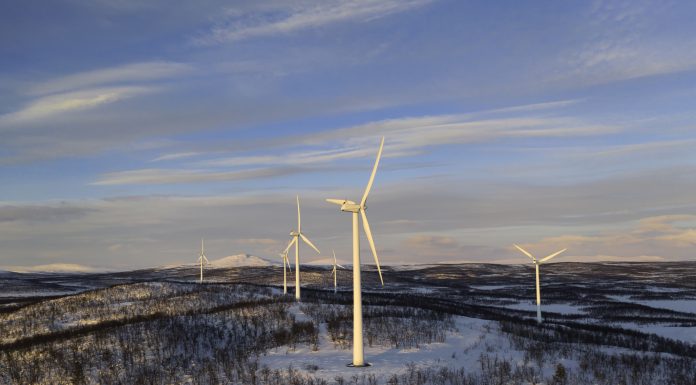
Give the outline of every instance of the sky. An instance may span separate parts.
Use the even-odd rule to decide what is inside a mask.
[[[276,260],[296,225],[295,196],[301,197],[303,230],[323,254],[302,247],[302,261],[327,261],[333,248],[341,262],[351,257],[351,218],[324,198],[361,199],[382,135],[385,139],[384,154],[366,210],[382,264],[452,262],[528,263],[511,245],[516,242],[540,257],[566,247],[559,261],[668,261],[696,259],[696,23],[696,3],[685,1],[554,1],[360,0],[255,1],[31,0],[0,2],[0,267],[70,264],[121,269],[194,262],[203,236],[210,260],[244,252]],[[363,236],[363,262],[374,263]]]

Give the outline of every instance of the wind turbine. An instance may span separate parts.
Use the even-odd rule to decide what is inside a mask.
[[[284,272],[284,287],[283,285],[284,290],[283,294],[287,294],[287,270],[290,269],[290,266],[288,258],[288,251],[286,248],[280,255],[282,259],[283,268]]]
[[[383,281],[381,269],[369,224],[365,211],[367,207],[365,204],[369,193],[371,189],[382,153],[384,142],[384,137],[382,137],[376,160],[369,180],[360,203],[356,204],[355,202],[343,199],[326,199],[327,202],[339,205],[342,212],[347,212],[352,213],[353,273],[353,300],[354,304],[353,315],[353,361],[349,366],[357,367],[370,366],[364,361],[363,340],[362,313],[361,290],[361,278],[359,234],[359,215],[362,217],[363,227],[375,260],[381,282],[383,287]]]
[[[535,266],[536,274],[536,290],[537,312],[537,322],[540,323],[542,322],[541,312],[540,287],[540,281],[539,266],[544,263],[567,250],[565,248],[546,257],[538,260],[530,253],[525,250],[521,247],[516,244],[514,244],[515,247],[530,258]]]
[[[204,241],[205,240],[201,239],[201,250],[200,255],[198,259],[198,261],[200,264],[200,283],[204,282],[203,281],[203,268],[204,264],[209,264],[209,260],[207,258],[205,254],[204,245]]]
[[[290,235],[293,237],[284,251],[285,256],[294,243],[295,247],[295,296],[296,300],[300,301],[300,278],[299,255],[299,238],[301,238],[305,243],[311,247],[318,253],[321,253],[308,238],[302,233],[301,228],[301,216],[300,211],[299,196],[297,196],[298,222],[297,231],[291,231]]]
[[[333,264],[332,273],[334,280],[334,293],[338,292],[337,291],[337,267],[342,267],[340,268],[344,269],[346,268],[338,264],[337,263],[336,257],[335,250],[332,250],[333,254],[333,260],[334,260]]]

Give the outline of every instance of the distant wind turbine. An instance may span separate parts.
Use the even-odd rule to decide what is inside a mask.
[[[283,287],[284,291],[283,294],[287,294],[287,272],[289,268],[290,270],[290,266],[288,258],[288,249],[285,249],[280,255],[282,259],[283,268],[284,274],[284,283]]]
[[[353,360],[351,366],[357,367],[370,366],[364,362],[363,339],[362,313],[361,290],[361,275],[359,235],[359,215],[362,217],[363,227],[375,260],[381,282],[383,287],[383,280],[380,266],[369,223],[365,212],[367,207],[366,204],[367,198],[372,186],[382,153],[384,142],[384,137],[382,137],[376,160],[369,180],[360,203],[356,204],[355,202],[343,199],[326,199],[327,202],[339,205],[342,212],[347,212],[352,213],[353,273],[353,295],[354,299],[353,320]]]
[[[521,247],[516,244],[514,246],[523,253],[530,258],[535,266],[536,274],[536,290],[537,312],[537,322],[540,323],[542,322],[541,309],[540,283],[540,279],[539,266],[544,263],[567,250],[565,248],[546,257],[540,260],[538,260],[530,253],[525,250]]]
[[[297,231],[291,231],[290,235],[293,237],[284,251],[284,254],[288,255],[287,254],[290,248],[294,243],[295,247],[295,296],[296,300],[300,301],[300,278],[299,255],[299,238],[301,238],[305,243],[311,247],[318,253],[320,252],[312,242],[302,233],[301,228],[301,216],[300,211],[299,196],[297,196],[297,200],[298,222]]]
[[[337,291],[337,267],[339,267],[343,269],[345,269],[346,268],[338,264],[337,263],[336,257],[335,250],[332,250],[333,254],[333,264],[332,273],[334,280],[334,293],[338,292]]]
[[[204,245],[204,241],[205,240],[201,239],[201,250],[200,255],[198,259],[198,261],[200,264],[200,283],[204,282],[203,281],[203,270],[204,264],[209,264],[209,260],[207,258],[205,254]]]

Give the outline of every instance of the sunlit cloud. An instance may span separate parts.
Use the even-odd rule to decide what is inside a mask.
[[[562,248],[568,248],[571,260],[585,261],[579,255],[590,255],[594,261],[599,256],[605,259],[612,254],[600,254],[609,251],[621,251],[621,254],[613,254],[617,259],[632,258],[636,260],[647,260],[646,255],[656,260],[673,258],[677,255],[682,255],[686,249],[696,245],[696,215],[664,215],[639,219],[630,230],[619,231],[615,230],[589,235],[582,235],[570,234],[545,238],[533,243],[524,243],[523,247],[535,250],[543,250],[540,254],[549,253]],[[679,226],[680,223],[693,226],[694,228]]]
[[[44,120],[57,116],[79,111],[92,109],[122,100],[154,91],[154,88],[144,87],[113,87],[111,88],[102,88],[71,92],[42,97],[35,100],[19,110],[4,115],[0,115],[0,127],[4,125],[28,123]]]
[[[28,93],[34,95],[41,95],[66,92],[81,89],[113,84],[131,84],[129,83],[141,84],[145,82],[183,75],[192,71],[192,66],[184,63],[168,62],[144,62],[140,63],[133,63],[115,67],[103,68],[60,77],[37,84],[29,88]]]

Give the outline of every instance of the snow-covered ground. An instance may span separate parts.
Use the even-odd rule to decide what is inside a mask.
[[[696,313],[696,300],[628,300],[630,302],[655,308],[666,309],[681,312]]]
[[[696,344],[696,327],[690,327],[674,326],[650,324],[640,324],[630,322],[632,323],[617,323],[613,325],[628,329],[638,330],[645,333],[649,333],[672,339],[678,340],[693,344]]]
[[[323,326],[320,332],[320,342],[317,351],[313,351],[311,346],[299,346],[294,351],[285,347],[269,351],[267,355],[261,358],[260,363],[272,369],[286,369],[291,366],[297,369],[311,371],[314,376],[329,380],[339,376],[349,378],[356,373],[365,374],[373,374],[382,379],[388,375],[406,372],[408,362],[424,366],[437,366],[464,367],[472,371],[480,365],[478,359],[482,353],[507,345],[507,341],[497,332],[498,327],[495,322],[465,317],[454,317],[457,331],[448,333],[445,343],[422,344],[419,348],[407,349],[394,349],[381,346],[365,346],[365,360],[373,366],[361,368],[354,368],[346,366],[352,361],[352,350],[334,346]],[[521,359],[522,353],[509,349],[497,352],[500,358],[517,361]],[[300,309],[293,309],[294,314]]]
[[[696,299],[678,299],[640,300],[631,299],[631,296],[621,295],[613,295],[607,296],[613,300],[623,302],[633,303],[658,309],[664,309],[681,312],[692,313],[696,313]]]
[[[555,303],[551,304],[543,304],[542,302],[541,309],[542,313],[545,312],[550,312],[564,314],[583,314],[582,306],[567,304],[559,304]],[[533,311],[536,312],[537,308],[536,303],[526,302],[522,302],[517,304],[505,305],[504,307],[517,310]]]

